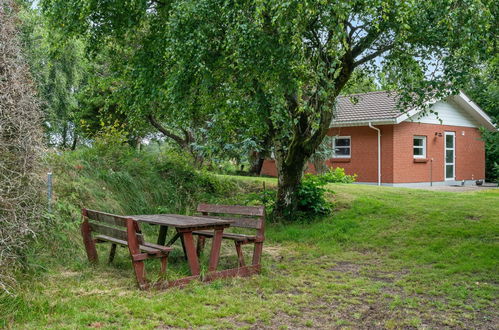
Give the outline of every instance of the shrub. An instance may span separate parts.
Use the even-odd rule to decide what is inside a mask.
[[[328,183],[320,176],[310,174],[306,174],[303,179],[297,193],[298,197],[298,210],[304,213],[314,215],[325,215],[331,213],[332,209],[332,203],[326,200],[325,193],[330,191],[323,187]]]
[[[14,283],[10,274],[20,265],[25,265],[26,253],[30,250],[33,238],[43,230],[43,207],[41,195],[42,187],[40,159],[42,143],[41,114],[39,105],[34,95],[34,88],[28,68],[22,56],[15,22],[16,6],[14,1],[7,0],[0,3],[0,141],[0,295],[2,290],[8,290],[8,286]]]
[[[345,172],[344,168],[337,167],[335,168],[330,168],[329,171],[319,177],[327,183],[352,183],[356,181],[357,176],[356,174],[352,175],[349,175],[345,174]]]

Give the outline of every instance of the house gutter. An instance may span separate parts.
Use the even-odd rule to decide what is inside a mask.
[[[378,150],[377,158],[378,178],[378,186],[381,186],[381,136],[380,129],[375,127],[369,121],[368,126],[371,128],[377,131],[377,152]]]

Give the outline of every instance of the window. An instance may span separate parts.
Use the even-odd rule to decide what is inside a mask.
[[[333,157],[338,158],[349,158],[351,155],[351,138],[348,136],[338,136],[333,138]]]
[[[414,158],[426,158],[426,136],[414,136],[413,141],[413,154]]]

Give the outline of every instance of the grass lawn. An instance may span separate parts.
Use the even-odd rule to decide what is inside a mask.
[[[421,328],[428,327],[495,328],[499,323],[497,304],[498,293],[499,227],[499,189],[466,193],[455,193],[355,185],[331,185],[337,210],[331,217],[307,224],[268,224],[262,275],[250,278],[216,281],[209,284],[194,283],[185,288],[143,292],[136,288],[129,260],[124,250],[118,252],[116,264],[108,267],[103,261],[96,267],[88,267],[82,246],[77,247],[65,263],[60,262],[26,279],[15,296],[2,296],[0,302],[0,325],[16,328],[78,328],[85,327],[106,328],[207,327],[288,328],[305,327],[324,328],[347,327]],[[235,262],[231,244],[227,243],[221,263],[221,267]],[[169,277],[187,271],[181,262],[172,261]],[[276,184],[274,180],[265,178],[266,186]],[[75,243],[80,239],[75,229]]]

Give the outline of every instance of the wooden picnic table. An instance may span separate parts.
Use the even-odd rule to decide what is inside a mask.
[[[195,216],[191,216],[171,214],[155,214],[151,215],[136,215],[126,216],[139,222],[157,225],[161,226],[158,239],[158,244],[165,245],[167,232],[168,227],[174,227],[178,233],[166,244],[168,246],[172,245],[179,237],[182,240],[184,251],[186,255],[192,277],[197,277],[200,273],[200,268],[199,261],[193,236],[193,231],[200,230],[214,230],[214,235],[210,255],[208,271],[215,272],[217,268],[219,259],[223,234],[223,230],[231,225],[235,221],[227,220],[222,220],[214,218]]]

